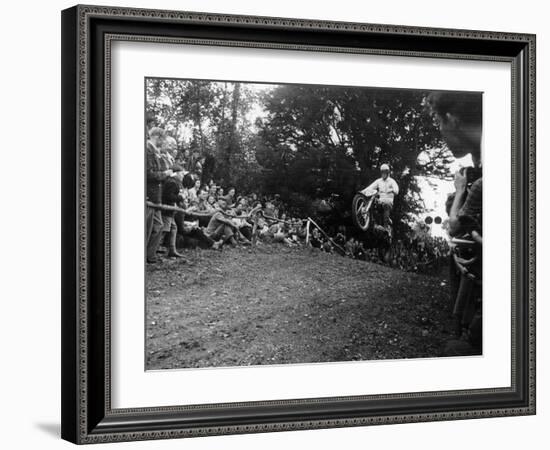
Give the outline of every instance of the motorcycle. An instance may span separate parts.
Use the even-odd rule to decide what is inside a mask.
[[[364,232],[372,231],[388,235],[385,237],[391,241],[392,233],[391,218],[389,226],[383,227],[383,213],[379,207],[377,202],[378,194],[376,191],[364,191],[357,192],[352,201],[352,218],[354,225]]]

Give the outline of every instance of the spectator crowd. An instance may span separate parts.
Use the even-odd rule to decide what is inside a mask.
[[[212,180],[203,180],[203,169],[205,158],[197,155],[191,155],[189,151],[179,152],[176,140],[159,127],[153,127],[147,131],[147,235],[147,262],[152,263],[158,262],[162,244],[166,247],[165,254],[170,257],[181,257],[177,244],[183,240],[184,244],[219,249],[226,245],[250,245],[252,240],[279,242],[292,246],[301,244],[306,239],[306,226],[304,220],[286,216],[278,197],[260,197],[255,193],[247,195],[236,195],[236,188],[219,186]]]
[[[253,241],[257,243],[280,243],[291,247],[306,246],[352,258],[380,263],[405,270],[417,271],[430,264],[437,265],[448,255],[448,245],[444,239],[415,234],[384,249],[365,248],[364,243],[355,237],[346,235],[346,227],[340,226],[335,237],[331,238],[310,220],[290,216],[288,210],[278,196],[262,196],[257,193],[237,194],[235,188],[219,186],[212,179],[204,181],[203,172],[205,158],[188,150],[178,151],[177,141],[158,126],[148,129],[147,136],[147,260],[151,264],[160,261],[160,255],[177,258],[182,257],[177,248],[199,246],[205,248],[220,249],[225,245],[250,245]]]

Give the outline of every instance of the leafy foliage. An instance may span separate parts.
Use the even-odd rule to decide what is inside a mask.
[[[382,163],[390,164],[393,174],[400,187],[402,193],[409,193],[397,197],[393,212],[396,219],[418,211],[419,206],[413,193],[418,193],[414,175],[429,174],[434,162],[417,165],[417,158],[420,153],[433,154],[433,149],[443,147],[438,127],[425,105],[426,92],[411,90],[327,87],[296,85],[280,86],[265,95],[264,101],[268,115],[261,121],[259,135],[262,143],[257,150],[257,161],[266,168],[265,187],[268,191],[278,191],[283,197],[293,192],[300,192],[309,196],[313,199],[337,193],[343,206],[348,207],[355,192],[364,187],[379,176],[379,168]],[[398,234],[406,231],[397,229]]]

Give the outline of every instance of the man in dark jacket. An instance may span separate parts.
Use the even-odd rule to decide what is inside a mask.
[[[482,140],[482,98],[480,93],[448,92],[431,93],[428,101],[438,121],[441,133],[453,155],[459,158],[470,154],[474,167],[457,171],[454,182],[456,191],[450,200],[448,231],[450,236],[461,236],[468,233],[479,245],[474,248],[478,254],[469,254],[468,275],[455,268],[454,257],[451,266],[451,293],[455,298],[453,313],[456,323],[457,339],[447,342],[444,353],[447,357],[465,354],[476,354],[481,352],[482,338],[482,280],[481,276],[482,208],[481,148]]]
[[[460,169],[455,175],[455,183],[456,192],[449,213],[449,234],[454,237],[464,233],[481,233],[482,199],[481,156],[482,128],[482,101],[481,94],[475,93],[453,92],[437,92],[431,94],[429,98],[430,105],[438,120],[441,133],[454,156],[460,158],[470,154],[475,168]],[[469,174],[478,174],[477,179],[473,179]]]

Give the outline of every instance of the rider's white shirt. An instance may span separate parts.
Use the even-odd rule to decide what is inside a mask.
[[[370,185],[362,191],[362,193],[369,196],[376,192],[380,193],[378,201],[385,203],[393,204],[394,196],[399,193],[399,188],[395,180],[389,176],[384,180],[382,177],[376,180]]]

